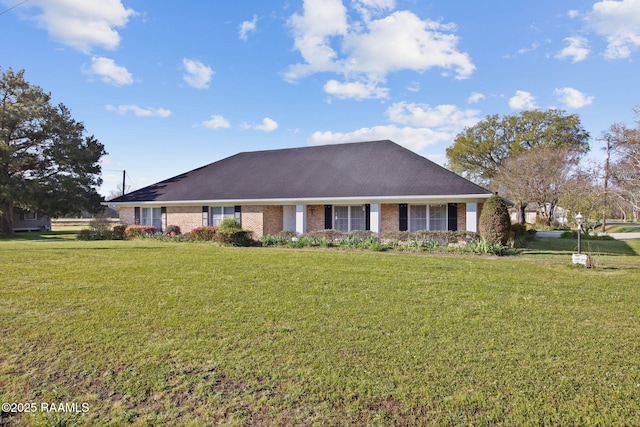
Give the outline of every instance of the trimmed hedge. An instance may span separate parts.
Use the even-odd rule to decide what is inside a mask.
[[[496,194],[490,197],[484,204],[479,220],[479,233],[482,239],[485,239],[488,243],[493,244],[507,245],[511,228],[511,222],[507,206],[503,198]]]
[[[125,235],[126,239],[131,239],[148,235],[156,234],[157,230],[155,227],[146,225],[131,225],[126,227],[125,231]]]

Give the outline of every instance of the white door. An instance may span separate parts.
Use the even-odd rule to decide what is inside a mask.
[[[296,231],[296,205],[284,205],[283,208],[283,231]]]

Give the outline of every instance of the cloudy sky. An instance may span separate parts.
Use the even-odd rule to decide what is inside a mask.
[[[601,144],[596,140],[611,123],[633,121],[632,106],[640,104],[640,0],[542,0],[531,2],[496,0],[459,2],[414,0],[289,0],[225,2],[180,2],[125,0],[0,0],[0,38],[4,41],[0,56],[0,67],[26,71],[26,80],[52,94],[55,103],[63,103],[106,147],[103,194],[115,189],[126,169],[130,185],[139,188],[242,151],[250,151],[369,140],[390,139],[443,165],[445,151],[459,131],[491,114],[511,114],[527,109],[560,108],[579,115],[593,138],[593,151],[597,157]]]

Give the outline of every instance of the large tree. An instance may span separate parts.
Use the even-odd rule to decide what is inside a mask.
[[[633,109],[636,116],[636,127],[631,127],[622,123],[618,123],[611,126],[605,134],[605,138],[615,156],[610,175],[614,195],[633,208],[634,219],[638,219],[638,213],[640,210],[640,105]]]
[[[540,147],[508,157],[500,166],[493,180],[493,187],[516,204],[519,211],[519,219],[521,223],[525,222],[524,211],[527,205],[532,202],[537,206],[540,217],[546,224],[550,224],[554,217],[555,209],[563,192],[567,187],[571,175],[577,165],[577,160],[571,150],[566,147],[551,148]]]
[[[0,233],[13,234],[13,211],[15,207],[35,211],[52,216],[59,216],[84,210],[95,212],[101,209],[100,204],[102,199],[96,189],[102,183],[99,160],[106,153],[102,144],[93,136],[86,136],[83,123],[74,121],[68,108],[61,104],[55,105],[51,104],[51,95],[25,81],[24,70],[15,73],[11,69],[3,72],[0,68]]]
[[[509,115],[502,117],[495,115],[488,116],[474,126],[466,128],[456,136],[453,145],[446,150],[449,166],[454,171],[482,185],[490,186],[492,180],[505,160],[514,155],[540,147],[552,148],[567,147],[577,154],[587,152],[589,148],[589,134],[582,126],[578,115],[568,114],[564,110],[551,109],[544,111],[524,111],[516,115]]]

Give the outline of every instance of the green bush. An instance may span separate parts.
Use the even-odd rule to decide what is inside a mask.
[[[218,228],[215,234],[217,240],[224,244],[230,244],[234,246],[250,246],[255,243],[251,237],[253,232],[249,230],[237,229],[224,229]]]
[[[232,218],[226,218],[221,221],[219,227],[217,227],[221,230],[238,230],[242,229],[241,225],[236,219]]]
[[[165,233],[166,235],[175,236],[181,235],[181,230],[179,226],[175,225],[169,225],[165,231]]]
[[[511,225],[511,230],[516,238],[519,237],[523,237],[526,235],[527,229],[526,224],[515,223]]]
[[[132,239],[146,235],[156,234],[157,230],[155,227],[147,225],[132,225],[126,227],[125,231],[125,235],[126,239]]]
[[[198,227],[192,230],[189,235],[189,240],[196,241],[211,241],[216,239],[216,233],[219,227],[211,226],[201,226],[203,227]]]
[[[117,225],[113,227],[112,232],[112,239],[117,240],[124,240],[126,237],[125,231],[127,227],[126,225]]]
[[[262,237],[261,242],[262,246],[283,246],[291,243],[293,238],[297,236],[297,233],[294,231],[282,231],[274,235],[266,235]]]
[[[490,244],[499,244],[504,246],[508,243],[511,224],[508,208],[504,200],[496,194],[488,199],[484,204],[479,220],[479,235]]]

